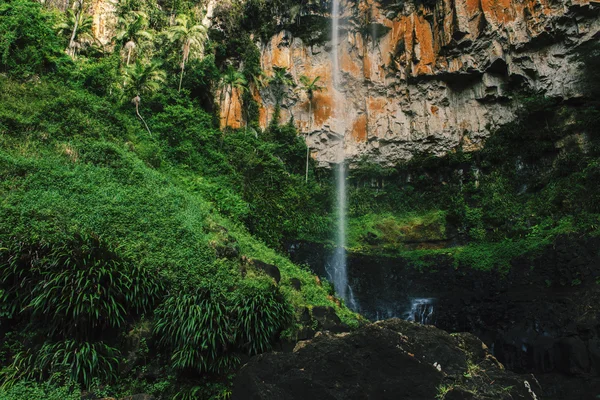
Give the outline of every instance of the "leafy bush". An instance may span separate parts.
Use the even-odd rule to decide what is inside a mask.
[[[236,295],[231,305],[235,336],[235,341],[239,349],[251,355],[270,350],[277,333],[286,328],[292,322],[293,311],[289,305],[274,286],[261,287],[252,282],[244,282],[244,285],[235,292]]]
[[[4,374],[4,381],[10,384],[20,379],[45,379],[56,374],[64,374],[73,382],[79,382],[85,387],[89,387],[95,377],[105,382],[115,379],[117,375],[120,353],[118,349],[109,346],[102,342],[82,342],[74,340],[64,340],[57,342],[46,342],[38,349],[30,349],[15,355],[13,362]]]
[[[5,71],[18,78],[27,78],[34,74],[40,74],[54,67],[59,63],[68,60],[62,51],[60,40],[52,28],[55,22],[51,14],[44,12],[40,3],[27,0],[3,0],[0,4],[0,55],[0,61]]]
[[[179,369],[194,369],[198,371],[222,372],[230,369],[237,364],[237,359],[227,356],[227,350],[232,341],[229,317],[224,300],[220,295],[201,289],[194,294],[171,295],[156,309],[155,333],[163,344],[172,350],[172,355],[171,359],[173,367]]]
[[[291,322],[292,312],[289,305],[272,284],[262,285],[243,281],[239,287],[227,295],[216,290],[199,289],[193,294],[172,294],[158,307],[155,314],[156,318],[154,331],[162,344],[172,352],[171,361],[174,368],[182,370],[190,369],[200,372],[211,372],[222,373],[230,370],[239,364],[239,351],[250,355],[269,350],[277,334]]]
[[[143,312],[150,309],[159,295],[163,285],[149,270],[145,270],[124,259],[98,237],[91,236],[78,236],[63,243],[26,243],[15,238],[10,243],[6,243],[0,256],[0,277],[4,285],[3,305],[9,305],[8,315],[21,319],[29,318],[30,323],[42,322],[49,335],[58,337],[90,339],[96,337],[105,329],[111,327],[120,327],[128,314]]]
[[[21,400],[25,399],[32,400],[80,400],[81,396],[80,390],[72,385],[63,385],[52,383],[58,376],[53,376],[51,380],[43,383],[39,383],[32,381],[22,380],[9,387],[0,387],[0,400]]]

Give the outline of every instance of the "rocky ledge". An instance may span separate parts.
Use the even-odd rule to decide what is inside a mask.
[[[240,371],[235,380],[232,400],[321,399],[325,400],[344,399],[391,399],[422,400],[443,399],[447,400],[508,399],[539,399],[540,387],[533,375],[518,375],[508,371],[489,353],[486,346],[476,337],[467,333],[451,334],[431,326],[426,326],[397,319],[391,319],[366,325],[351,333],[333,334],[327,332],[319,333],[311,340],[299,342],[293,352],[262,354],[251,359]]]

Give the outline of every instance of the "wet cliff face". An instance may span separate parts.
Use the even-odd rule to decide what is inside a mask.
[[[599,3],[587,0],[418,0],[404,1],[345,0],[343,7],[343,28],[338,49],[332,49],[330,43],[309,45],[285,30],[261,45],[263,67],[268,75],[274,66],[286,67],[297,82],[302,74],[312,78],[319,76],[326,89],[315,94],[311,105],[306,94],[300,90],[292,91],[284,102],[281,118],[285,122],[293,115],[296,125],[306,134],[314,158],[323,166],[337,161],[340,146],[344,146],[346,158],[354,161],[364,155],[383,164],[391,164],[410,157],[416,152],[444,153],[460,145],[467,151],[480,147],[485,139],[496,127],[513,119],[518,102],[514,98],[515,89],[523,88],[553,96],[572,98],[580,96],[583,87],[576,55],[579,45],[598,39],[600,32]],[[264,128],[274,113],[274,98],[267,89],[254,90],[254,97],[262,104],[260,122]],[[239,97],[235,92],[225,99],[224,115],[229,109],[229,125],[239,127],[244,125]],[[338,51],[342,79],[338,88],[334,86],[332,80],[332,51]]]

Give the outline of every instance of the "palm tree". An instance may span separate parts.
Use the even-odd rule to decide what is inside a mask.
[[[233,90],[235,89],[241,92],[246,89],[247,81],[242,73],[236,70],[230,66],[222,77],[220,83],[222,90],[222,99],[223,97],[223,93],[227,92],[230,99],[228,109],[226,116],[225,128],[228,124],[229,117],[232,101]]]
[[[153,61],[149,63],[143,63],[138,60],[134,65],[126,69],[125,80],[125,89],[128,94],[132,96],[131,102],[135,105],[136,110],[136,114],[144,124],[150,135],[151,131],[139,112],[139,105],[141,101],[141,95],[149,95],[159,90],[162,84],[166,80],[166,75],[164,71],[160,69],[161,64],[159,62]]]
[[[170,28],[169,35],[171,41],[181,43],[182,47],[182,53],[181,72],[178,91],[180,92],[186,63],[192,50],[195,50],[201,53],[204,47],[204,42],[207,36],[207,30],[205,26],[200,23],[196,24],[186,15],[182,14],[176,18],[174,26]]]
[[[269,85],[274,87],[275,93],[276,107],[279,107],[281,103],[286,96],[288,87],[294,87],[295,83],[292,76],[288,71],[286,67],[273,66],[273,74],[269,80]]]
[[[308,170],[309,162],[310,150],[307,139],[308,135],[312,128],[312,105],[314,97],[314,93],[323,91],[325,87],[319,85],[320,75],[313,79],[309,78],[308,76],[302,75],[300,78],[300,82],[302,86],[302,90],[306,92],[309,102],[309,128],[305,138],[307,148],[306,163],[306,183],[308,180]]]
[[[148,19],[145,13],[140,11],[132,11],[118,18],[118,29],[115,37],[117,41],[125,41],[124,48],[127,51],[126,66],[129,66],[131,58],[132,52],[143,40],[150,41],[154,38],[151,32],[147,30],[148,26]]]
[[[66,51],[66,53],[72,57],[74,57],[77,49],[81,47],[82,40],[76,40],[80,38],[88,42],[95,40],[92,33],[93,19],[92,17],[83,13],[84,3],[83,5],[83,0],[79,0],[74,5],[77,10],[75,13],[72,8],[67,11],[67,16],[66,20],[55,27],[58,31],[59,35],[69,36],[69,42]]]

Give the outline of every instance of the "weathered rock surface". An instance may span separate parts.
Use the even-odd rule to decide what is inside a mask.
[[[243,367],[235,379],[232,400],[253,399],[395,399],[431,400],[446,392],[446,399],[534,399],[539,390],[534,379],[529,376],[519,376],[507,371],[489,354],[481,341],[470,334],[451,335],[434,327],[420,325],[396,319],[390,319],[365,326],[354,332],[338,335],[323,332],[310,341],[300,342],[293,353],[273,353],[256,356]]]
[[[416,152],[443,154],[461,145],[464,151],[477,149],[495,128],[514,119],[517,102],[512,99],[511,88],[524,88],[553,97],[572,98],[581,96],[584,85],[577,56],[580,46],[600,39],[600,2],[596,0],[413,0],[406,1],[372,0],[342,0],[342,30],[338,47],[333,50],[331,43],[310,46],[286,31],[280,32],[267,43],[260,43],[263,69],[270,74],[274,66],[287,67],[297,83],[300,76],[319,77],[324,91],[315,93],[311,104],[303,90],[290,90],[281,114],[282,123],[293,116],[297,127],[305,133],[314,158],[324,167],[339,160],[343,146],[345,158],[355,162],[364,155],[381,164],[391,164],[410,158]],[[115,0],[95,0],[90,7],[95,35],[101,43],[108,44],[115,28]],[[216,94],[221,106],[221,126],[245,127],[243,107],[239,90]],[[253,96],[260,104],[260,125],[265,128],[274,114],[275,98],[268,88],[260,90],[253,88]],[[206,0],[204,24],[210,26],[217,0]],[[333,85],[333,51],[338,53],[341,78],[339,84]]]
[[[296,90],[285,102],[281,118],[287,121],[292,114],[301,131],[309,133],[307,140],[312,150],[312,155],[322,165],[338,161],[340,145],[344,147],[346,158],[354,161],[365,155],[382,164],[391,164],[410,157],[416,152],[444,153],[460,145],[467,151],[478,148],[493,129],[513,119],[516,105],[507,87],[522,87],[551,96],[569,98],[582,96],[582,83],[576,53],[581,45],[598,39],[600,35],[599,2],[587,0],[493,0],[450,0],[397,2],[366,0],[346,0],[343,5],[345,26],[337,49],[331,49],[330,43],[320,46],[308,46],[285,30],[261,46],[263,68],[269,73],[274,66],[287,67],[297,82],[301,75],[319,77],[326,90],[315,94],[311,107],[305,93]],[[232,101],[228,124],[234,127],[244,126],[239,98],[235,92],[225,100],[224,114]],[[264,128],[273,114],[274,99],[267,89],[253,95],[263,104],[260,123]],[[341,70],[341,83],[335,87],[332,77],[332,50],[337,51]]]
[[[388,318],[392,316],[409,317],[412,300],[416,298],[435,298],[430,322],[450,332],[469,331],[480,337],[507,368],[518,373],[534,373],[542,388],[542,398],[547,399],[591,400],[600,394],[600,284],[600,238],[560,237],[534,258],[526,257],[514,260],[507,275],[496,271],[481,271],[468,268],[456,268],[450,260],[439,258],[431,269],[417,270],[404,259],[348,254],[348,278],[361,313],[371,319]],[[304,243],[296,243],[290,256],[294,261],[315,266],[323,265],[329,256],[321,247]],[[318,274],[325,273],[315,268]]]

